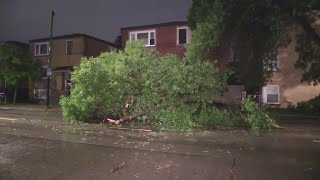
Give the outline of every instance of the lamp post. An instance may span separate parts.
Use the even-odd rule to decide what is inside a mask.
[[[50,87],[50,81],[52,74],[51,68],[52,54],[53,45],[52,47],[53,44],[52,42],[53,40],[53,19],[55,14],[54,11],[52,11],[51,16],[50,33],[49,51],[48,67],[47,72],[47,85],[46,100],[47,100],[46,103],[47,108],[49,108],[49,103],[50,105],[49,101]]]

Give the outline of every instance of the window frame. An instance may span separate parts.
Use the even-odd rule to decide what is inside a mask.
[[[276,67],[272,67],[272,71],[279,71],[280,67],[279,63],[280,61],[279,62],[280,56],[278,51],[275,53],[277,53],[276,58],[277,59],[273,62],[276,62]]]
[[[264,104],[268,104],[273,105],[271,104],[278,105],[280,104],[280,94],[281,96],[280,91],[280,85],[267,85],[265,86],[264,86],[262,90],[263,92],[262,91],[263,95],[263,102]],[[267,90],[268,87],[277,87],[277,89],[278,101],[276,102],[268,102],[268,97],[267,99],[268,95]]]
[[[45,56],[49,55],[49,51],[50,47],[49,46],[49,42],[38,42],[40,43],[35,43],[34,46],[34,56]],[[47,53],[45,54],[41,54],[41,45],[47,45]],[[39,48],[36,47],[38,46]]]
[[[155,47],[157,42],[156,34],[156,30],[154,28],[153,30],[149,30],[137,31],[133,31],[129,32],[129,38],[130,42],[134,40],[138,40],[137,38],[138,34],[147,33],[148,33],[148,44],[145,44],[145,47]],[[154,45],[150,45],[151,35],[151,33],[154,33]],[[132,40],[132,35],[134,35],[134,37]]]
[[[189,36],[190,30],[191,29],[187,26],[179,26],[181,27],[177,27],[176,40],[176,44],[179,46],[184,46],[190,43],[191,39],[190,41],[190,34]],[[180,38],[179,34],[179,30],[182,30],[180,29],[185,29],[186,31],[186,43],[184,44],[180,44],[179,41],[180,39],[179,36]]]
[[[69,55],[73,54],[73,40],[71,39],[67,40],[66,39],[65,46],[66,46],[65,50],[67,55]],[[71,52],[68,52],[68,42],[72,42],[72,45]]]

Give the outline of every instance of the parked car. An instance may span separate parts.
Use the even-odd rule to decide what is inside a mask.
[[[5,98],[5,93],[4,89],[0,89],[0,101],[3,101]]]

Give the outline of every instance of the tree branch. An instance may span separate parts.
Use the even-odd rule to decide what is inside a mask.
[[[137,114],[123,117],[117,120],[112,119],[108,118],[105,118],[103,122],[108,121],[110,123],[118,125],[119,124],[124,122],[125,121],[129,121],[134,119],[140,116],[145,115],[151,112],[149,111],[144,111],[146,112],[141,112]]]
[[[307,17],[303,14],[300,13],[295,15],[296,22],[301,25],[306,32],[317,45],[320,46],[320,37],[319,35],[314,28],[309,22],[307,19]]]

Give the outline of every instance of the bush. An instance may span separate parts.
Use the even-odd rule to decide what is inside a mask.
[[[296,107],[295,108],[298,112],[312,114],[320,114],[320,95],[308,101],[298,102]]]
[[[142,42],[127,43],[125,51],[104,53],[96,58],[84,58],[79,67],[77,67],[73,73],[74,88],[72,89],[70,97],[63,97],[60,102],[63,111],[64,119],[68,122],[89,122],[93,119],[116,118],[146,112],[145,118],[151,119],[157,116],[162,123],[164,128],[181,129],[185,130],[191,128],[194,124],[191,119],[193,114],[198,108],[204,104],[207,97],[211,97],[223,91],[226,85],[226,77],[221,74],[215,64],[204,61],[196,60],[192,61],[187,58],[182,61],[174,55],[160,56],[155,52],[145,49]]]
[[[267,113],[263,108],[259,108],[259,105],[255,102],[250,99],[251,98],[247,98],[243,101],[242,108],[242,112],[244,112],[244,120],[254,133],[258,133],[261,130],[269,130],[272,128],[272,124],[274,124],[273,120],[270,119]]]

